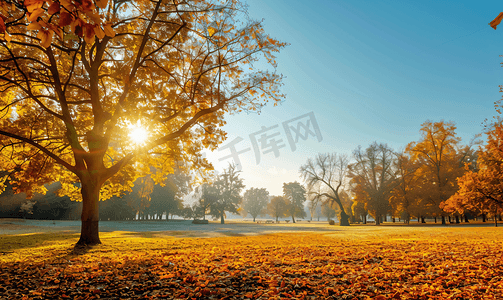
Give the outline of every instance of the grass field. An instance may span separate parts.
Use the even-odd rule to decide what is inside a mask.
[[[491,227],[457,226],[442,227],[420,226],[361,226],[341,227],[322,224],[296,224],[293,231],[273,233],[274,225],[263,225],[264,231],[270,234],[247,235],[231,234],[227,236],[204,238],[192,237],[186,232],[107,232],[100,234],[103,244],[92,248],[74,251],[73,246],[78,239],[78,234],[71,232],[32,233],[0,235],[0,297],[7,299],[181,299],[423,299],[503,299],[503,229]],[[217,229],[219,224],[209,224]]]

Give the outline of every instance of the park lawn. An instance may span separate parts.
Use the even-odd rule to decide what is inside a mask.
[[[464,227],[353,226],[344,228],[333,226],[330,232],[299,232],[251,236],[235,236],[211,238],[180,238],[158,233],[110,232],[101,234],[102,245],[83,250],[73,251],[73,245],[78,241],[78,234],[52,233],[44,234],[0,235],[0,294],[7,299],[50,299],[54,298],[83,299],[244,299],[503,299],[503,229],[490,227]]]

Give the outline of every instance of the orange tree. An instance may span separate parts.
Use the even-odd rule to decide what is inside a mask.
[[[278,218],[287,216],[288,208],[288,204],[284,197],[280,196],[276,196],[271,199],[271,200],[267,205],[267,211],[269,215],[276,218],[276,221],[278,221]]]
[[[411,161],[410,155],[402,151],[397,153],[394,162],[394,168],[397,174],[396,183],[391,191],[391,195],[389,201],[391,206],[395,212],[400,213],[400,217],[403,217],[405,223],[409,224],[412,213],[416,213],[420,218],[420,210],[417,205],[418,193],[418,176],[416,176],[416,171],[418,167],[418,164]]]
[[[442,224],[445,224],[445,212],[440,208],[440,204],[454,194],[458,189],[456,178],[463,175],[463,163],[469,156],[464,154],[471,148],[469,147],[459,148],[460,138],[456,136],[455,131],[456,127],[454,123],[441,121],[437,122],[426,121],[421,128],[421,139],[417,142],[412,142],[407,145],[406,151],[411,157],[411,162],[419,165],[415,173],[418,178],[416,182],[416,186],[420,191],[420,196],[417,203],[422,209],[422,211],[435,216],[441,216],[442,220]]]
[[[457,212],[462,214],[466,211],[479,211],[483,213],[493,213],[496,226],[498,213],[499,215],[503,207],[503,127],[502,121],[497,121],[487,133],[487,142],[483,149],[481,149],[477,162],[478,170],[470,170],[468,164],[466,167],[467,171],[463,176],[458,179],[459,190],[446,201],[442,203],[442,208],[449,212]]]
[[[8,172],[8,178],[16,192],[44,192],[44,184],[60,180],[62,187],[59,193],[83,201],[81,236],[78,244],[100,244],[98,225],[100,202],[129,189],[136,178],[149,174],[155,183],[162,183],[172,171],[176,161],[191,161],[189,168],[203,171],[212,167],[199,153],[204,147],[215,149],[226,137],[220,128],[224,123],[224,114],[246,110],[257,110],[271,99],[275,104],[284,97],[277,91],[283,77],[275,73],[275,53],[285,46],[265,33],[260,22],[249,19],[244,5],[237,0],[182,0],[178,1],[114,0],[1,0],[0,5],[0,167]],[[261,59],[269,63],[264,70],[256,70],[254,62]],[[147,138],[142,142],[133,143],[132,136]],[[4,175],[2,185],[7,181]]]

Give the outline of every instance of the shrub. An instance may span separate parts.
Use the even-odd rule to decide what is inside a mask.
[[[207,224],[209,223],[208,220],[194,220],[193,219],[192,224]]]
[[[329,223],[329,225],[335,225],[335,221],[334,220],[330,220]]]

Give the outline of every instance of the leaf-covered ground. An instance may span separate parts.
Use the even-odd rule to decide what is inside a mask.
[[[326,234],[305,232],[276,234],[259,236],[242,236],[211,238],[176,238],[156,233],[115,232],[101,234],[103,244],[77,253],[71,250],[79,235],[58,233],[50,234],[0,235],[0,298],[5,299],[228,299],[472,299],[503,299],[503,229],[486,227],[399,227],[383,226],[379,228],[360,226],[346,228],[333,227],[333,232]]]

